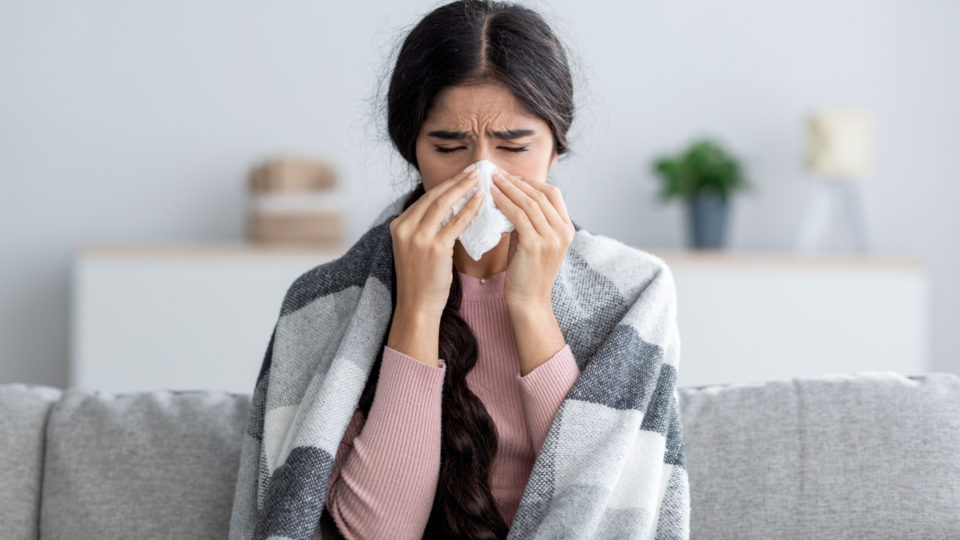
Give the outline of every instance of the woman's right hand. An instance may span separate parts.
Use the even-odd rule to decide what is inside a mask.
[[[477,182],[479,176],[472,165],[468,169],[437,185],[429,190],[390,223],[397,280],[397,305],[440,317],[448,299],[452,280],[454,243],[478,211],[483,193],[480,189],[446,225],[440,225],[452,208]]]

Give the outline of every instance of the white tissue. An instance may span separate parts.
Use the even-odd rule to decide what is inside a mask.
[[[479,173],[478,182],[467,192],[465,196],[454,204],[449,215],[441,222],[444,226],[463,208],[473,194],[479,189],[483,190],[484,194],[481,200],[479,209],[464,231],[460,234],[459,239],[465,250],[474,260],[479,261],[482,255],[501,242],[501,234],[513,232],[514,227],[507,217],[498,209],[491,194],[491,188],[493,184],[492,176],[498,167],[489,160],[481,160],[473,164]]]

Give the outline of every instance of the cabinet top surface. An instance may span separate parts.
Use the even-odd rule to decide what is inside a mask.
[[[746,266],[751,267],[762,266],[866,268],[921,270],[925,265],[919,260],[904,256],[878,254],[838,253],[800,253],[785,251],[686,250],[662,248],[640,248],[663,259],[670,267],[691,265],[697,267],[712,266],[729,267]],[[336,258],[345,253],[350,246],[345,245],[317,246],[290,244],[273,245],[237,242],[233,243],[177,243],[125,244],[115,243],[87,244],[79,246],[76,251],[77,258],[106,258],[111,259],[155,257],[164,259],[193,258],[211,259],[245,257],[311,257]]]

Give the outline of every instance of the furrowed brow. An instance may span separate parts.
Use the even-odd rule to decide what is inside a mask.
[[[493,137],[505,140],[511,140],[533,135],[536,133],[532,130],[528,129],[508,129],[508,130],[488,132]],[[455,140],[462,140],[470,137],[470,133],[466,132],[461,132],[442,130],[428,132],[428,136],[444,139]]]

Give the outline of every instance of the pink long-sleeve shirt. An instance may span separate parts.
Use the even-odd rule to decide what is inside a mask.
[[[366,421],[358,408],[341,441],[332,470],[326,505],[342,534],[349,539],[398,538],[421,538],[428,521],[438,482],[441,452],[442,387],[447,366],[442,358],[437,368],[389,347],[385,348],[374,398]],[[512,324],[503,296],[506,271],[484,280],[460,272],[463,296],[460,312],[478,339],[478,360],[466,377],[467,386],[481,399],[498,431],[498,450],[491,464],[490,486],[499,511],[509,526],[512,522],[537,455],[563,399],[581,374],[568,344],[562,347],[559,352],[524,376],[520,375],[519,356]]]

